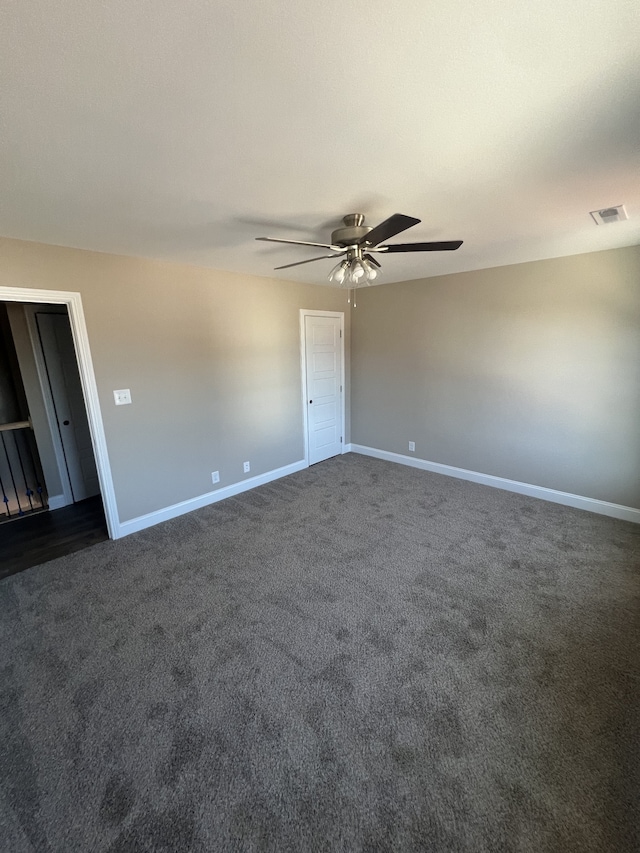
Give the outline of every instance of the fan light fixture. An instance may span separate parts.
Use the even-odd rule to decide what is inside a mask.
[[[331,271],[328,277],[329,281],[340,286],[351,288],[369,284],[374,281],[378,274],[375,266],[366,259],[360,257],[355,253],[353,257],[347,258],[338,263]]]

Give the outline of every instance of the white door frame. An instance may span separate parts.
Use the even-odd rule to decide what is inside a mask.
[[[55,304],[67,306],[76,354],[98,474],[102,499],[109,536],[113,539],[119,538],[119,521],[114,489],[96,383],[85,320],[80,293],[74,292],[0,286],[0,301],[9,302]]]
[[[329,311],[306,309],[300,309],[300,332],[302,391],[303,426],[304,442],[304,461],[309,468],[309,449],[308,418],[307,399],[308,401],[306,350],[306,341],[305,318],[308,316],[340,318],[341,364],[340,384],[342,389],[341,396],[341,416],[342,454],[345,454],[346,439],[345,430],[346,426],[345,405],[345,377],[344,312]]]

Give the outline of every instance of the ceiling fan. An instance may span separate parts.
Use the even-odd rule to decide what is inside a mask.
[[[280,266],[274,269],[284,269],[324,259],[344,256],[329,273],[328,279],[337,285],[351,288],[370,284],[377,276],[381,265],[373,253],[386,254],[402,252],[452,251],[459,248],[463,241],[459,240],[453,241],[387,244],[387,241],[403,231],[419,223],[419,219],[401,214],[394,214],[373,228],[365,224],[365,215],[358,213],[344,216],[343,221],[344,226],[332,232],[329,244],[269,237],[258,237],[256,240],[324,248],[332,253],[321,256]]]

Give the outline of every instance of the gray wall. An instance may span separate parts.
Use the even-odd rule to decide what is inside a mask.
[[[408,440],[416,441],[416,457],[629,506],[640,507],[640,246],[364,289],[352,314],[352,442],[408,455]]]
[[[301,460],[304,456],[299,318],[299,308],[345,311],[347,354],[349,335],[346,293],[335,289],[215,271],[196,267],[122,257],[6,239],[0,241],[0,285],[81,292],[120,518],[121,522],[212,491],[211,471],[220,470],[222,487],[244,479],[242,461],[251,461],[251,477]],[[131,388],[133,405],[114,407],[113,389]]]

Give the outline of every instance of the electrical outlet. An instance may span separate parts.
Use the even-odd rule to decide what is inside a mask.
[[[122,389],[120,390],[114,390],[115,405],[124,405],[131,404],[131,393],[129,389]]]
[[[212,471],[212,483],[215,484],[220,482],[220,475],[218,471],[214,471],[213,473]]]
[[[415,442],[413,441],[409,441],[408,443],[409,451],[414,452],[415,452]]]
[[[247,461],[243,463],[243,467],[244,473],[249,473],[250,471],[250,463],[251,462]]]

